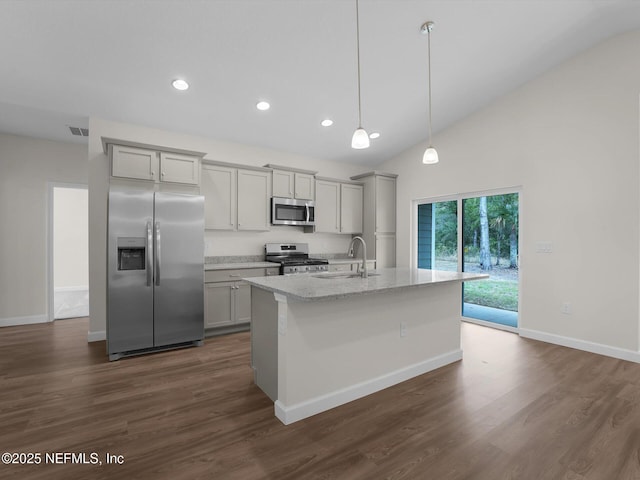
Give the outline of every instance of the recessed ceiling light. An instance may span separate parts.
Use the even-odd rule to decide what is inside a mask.
[[[368,136],[372,139],[376,139],[380,137],[380,133],[378,132],[373,132]]]
[[[172,85],[175,89],[183,91],[188,89],[189,85],[185,80],[181,79],[175,79],[172,83]]]
[[[264,111],[269,109],[270,108],[270,104],[268,102],[264,101],[261,101],[256,104],[256,108],[259,110]]]
[[[321,125],[324,127],[328,127],[332,125],[333,125],[333,121],[330,119],[325,119],[321,121]]]

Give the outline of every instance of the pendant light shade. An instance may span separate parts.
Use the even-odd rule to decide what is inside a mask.
[[[366,131],[362,128],[361,113],[361,109],[360,68],[359,36],[359,5],[358,0],[356,0],[356,20],[357,42],[357,56],[358,88],[358,127],[353,134],[351,146],[355,149],[364,149],[369,147],[370,145],[369,137]]]
[[[421,26],[421,33],[427,35],[428,39],[428,120],[429,146],[424,153],[422,163],[425,164],[434,164],[439,162],[438,154],[436,150],[432,145],[432,109],[431,86],[431,31],[434,26],[434,22],[428,21]]]
[[[431,147],[428,147],[425,151],[423,157],[422,163],[425,164],[434,164],[439,162],[438,154],[435,148]]]
[[[360,128],[356,129],[353,135],[351,144],[352,148],[357,149],[361,149],[368,148],[370,145],[369,135],[367,133],[362,127],[358,127]]]

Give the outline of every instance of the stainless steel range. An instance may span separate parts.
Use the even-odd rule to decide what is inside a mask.
[[[267,243],[265,246],[265,257],[266,261],[275,262],[280,264],[280,273],[281,275],[328,271],[328,260],[324,259],[312,258],[308,257],[308,244],[304,243],[280,244],[282,243]]]

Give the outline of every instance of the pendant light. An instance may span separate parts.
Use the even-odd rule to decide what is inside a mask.
[[[366,131],[362,128],[361,115],[361,110],[360,69],[360,59],[359,36],[359,2],[356,0],[356,19],[357,41],[357,61],[358,83],[358,126],[353,135],[351,145],[353,149],[361,149],[368,148],[370,145],[369,137]]]
[[[422,163],[425,164],[433,164],[438,163],[439,160],[437,151],[432,145],[432,110],[431,87],[431,32],[434,26],[434,22],[428,21],[421,26],[421,33],[427,35],[428,39],[428,116],[429,138],[429,146],[424,153]]]

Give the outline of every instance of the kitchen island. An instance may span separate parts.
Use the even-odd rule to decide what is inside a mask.
[[[387,268],[371,272],[368,278],[349,275],[343,272],[248,278],[252,296],[251,359],[255,382],[275,403],[275,415],[286,425],[396,384],[461,359],[460,336],[461,304],[461,282],[485,278],[489,275],[418,269]]]

